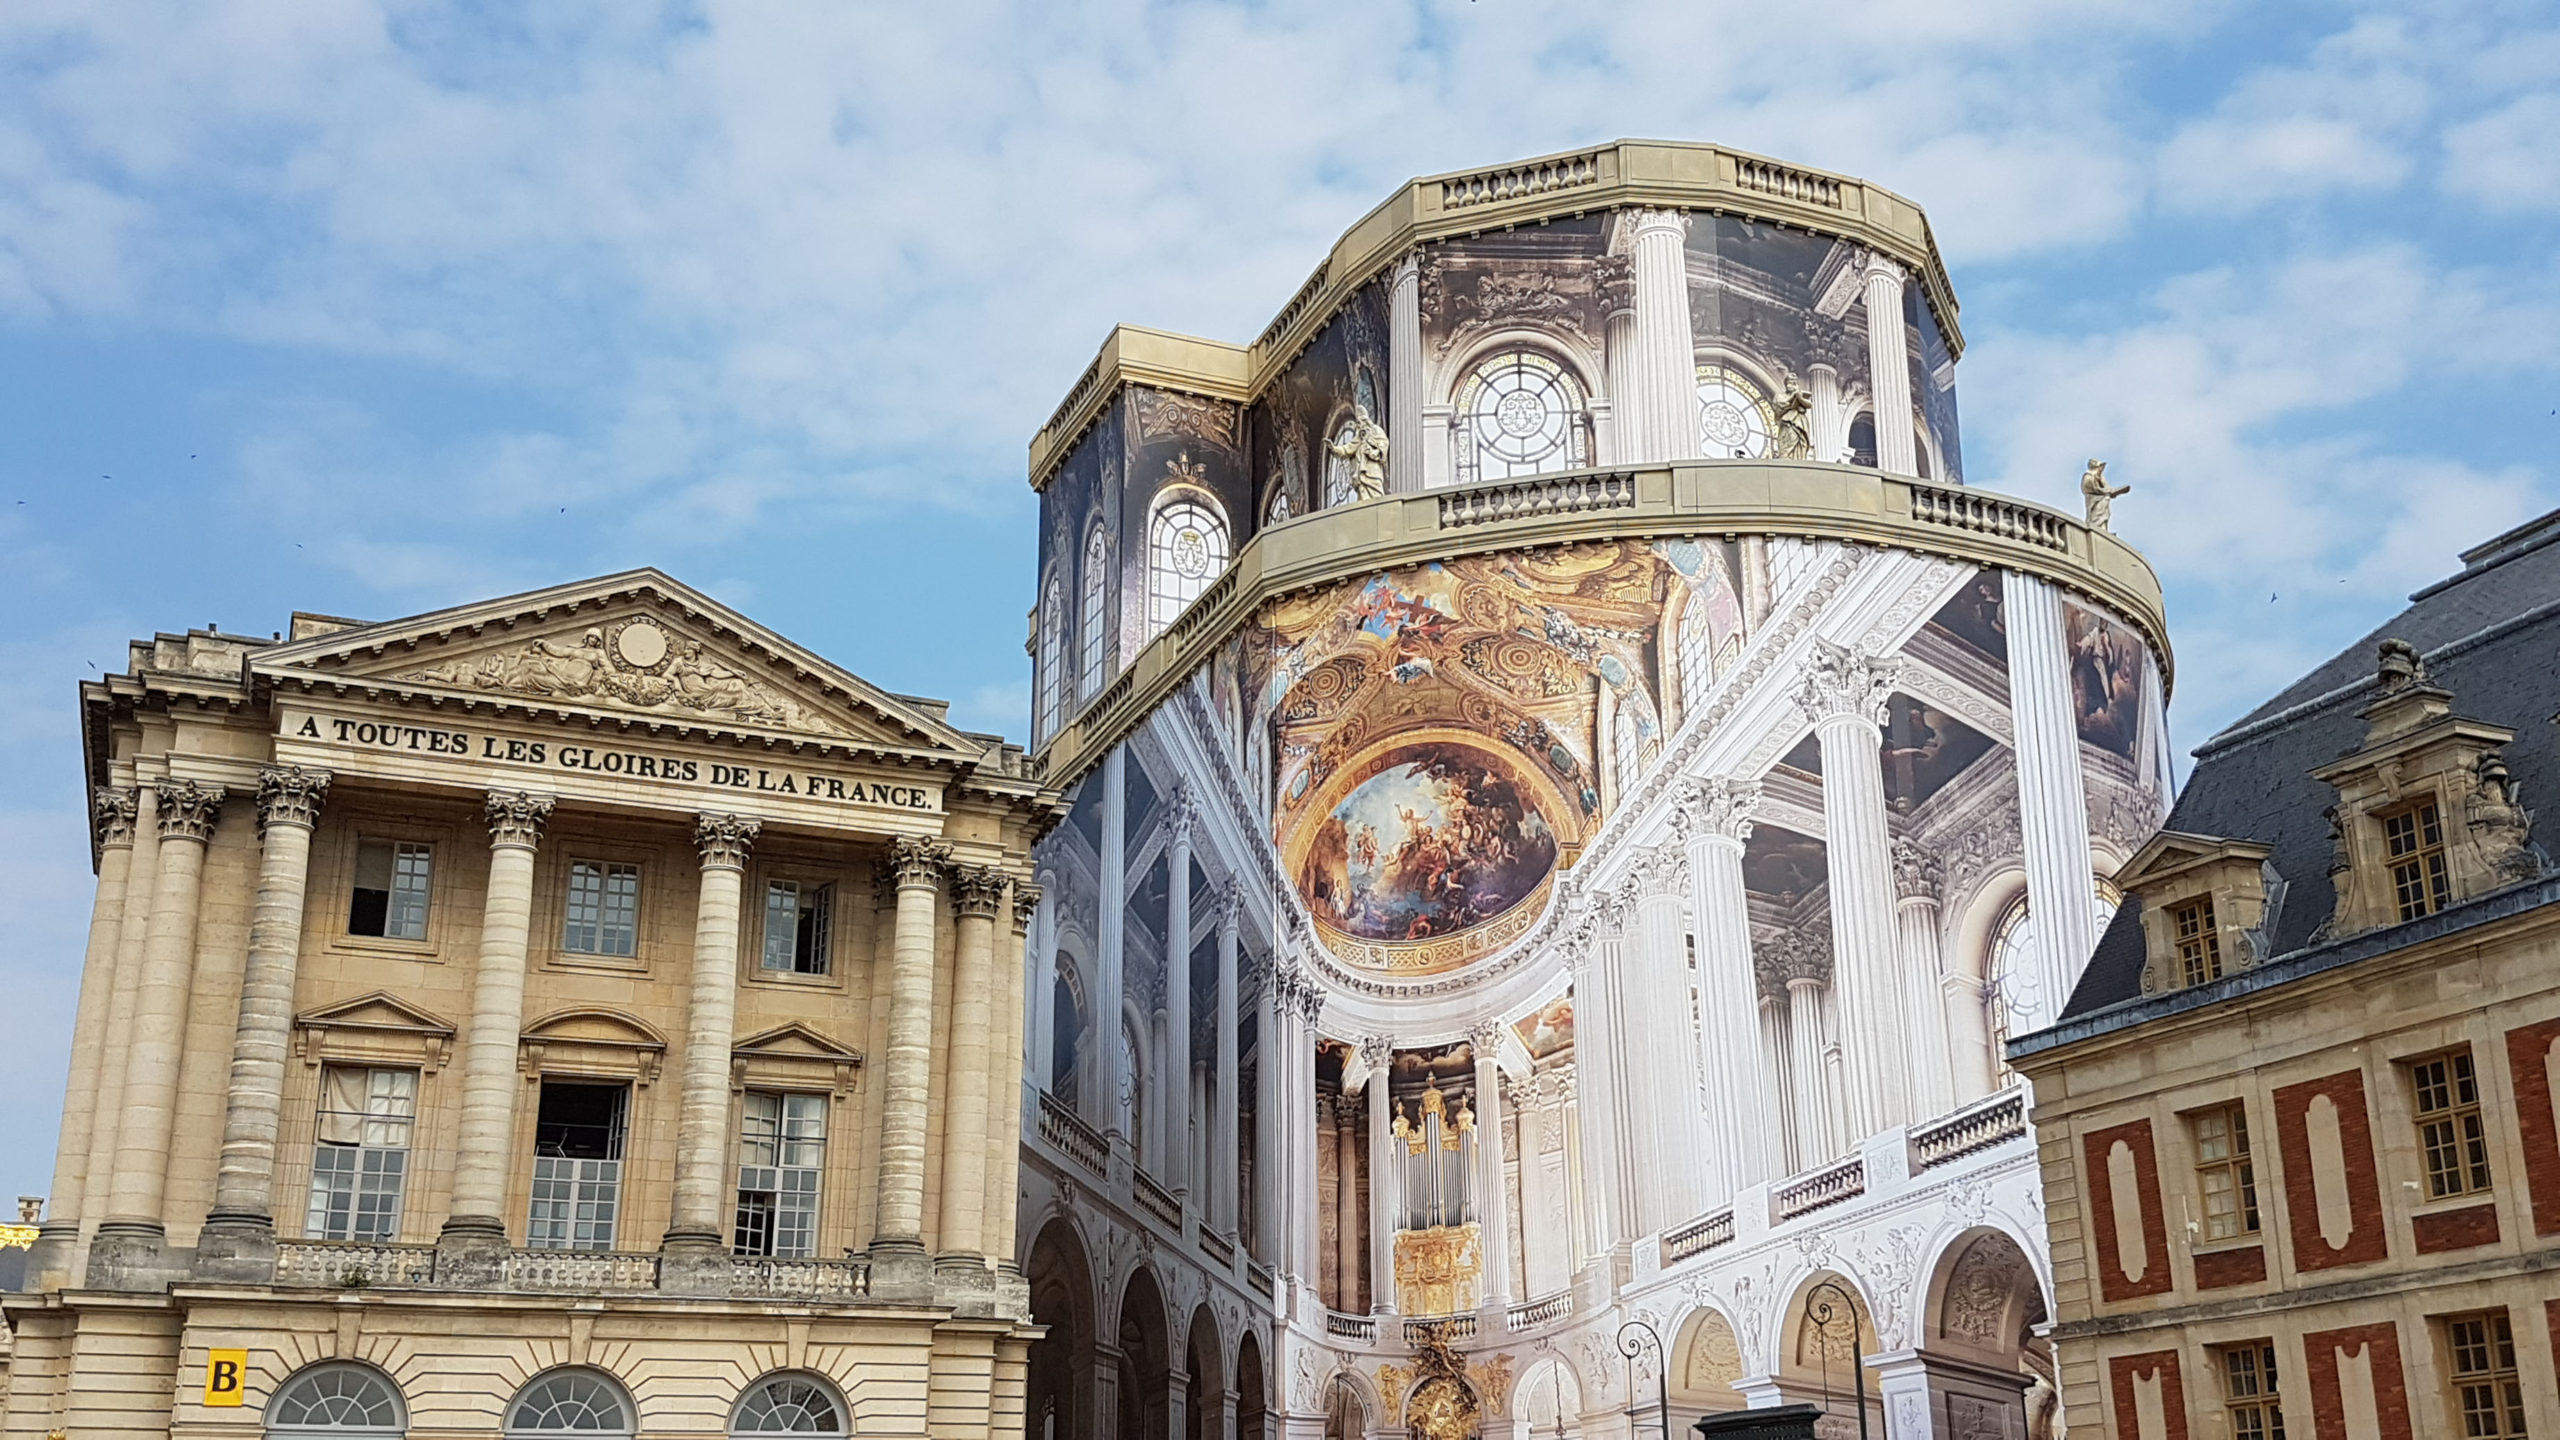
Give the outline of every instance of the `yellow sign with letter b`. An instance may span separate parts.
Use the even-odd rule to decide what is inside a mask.
[[[243,1405],[245,1372],[247,1353],[245,1349],[209,1349],[208,1354],[203,1404],[209,1407],[237,1407]]]

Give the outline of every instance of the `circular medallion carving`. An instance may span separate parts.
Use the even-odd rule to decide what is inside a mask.
[[[670,648],[667,632],[655,623],[643,620],[630,623],[620,628],[614,639],[616,658],[633,669],[647,670],[659,665],[667,658]]]

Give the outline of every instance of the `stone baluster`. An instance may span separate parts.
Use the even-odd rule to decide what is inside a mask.
[[[518,1092],[518,1062],[536,850],[556,801],[551,797],[519,791],[491,791],[484,800],[484,816],[491,834],[491,856],[470,1021],[462,1043],[462,1102],[450,1208],[438,1242],[459,1274],[494,1278],[506,1244],[504,1212]]]
[[[94,830],[97,837],[97,884],[84,959],[49,1207],[26,1262],[29,1290],[58,1288],[72,1281],[69,1269],[78,1240],[91,1172],[88,1167],[93,1133],[99,1121],[101,1063],[116,986],[117,962],[133,856],[138,804],[137,789],[100,787],[92,796]]]
[[[1937,855],[1908,838],[1896,838],[1891,854],[1897,896],[1895,912],[1910,1069],[1911,1120],[1942,1116],[1955,1107],[1954,1076],[1943,995],[1940,929],[1943,865]]]
[[[207,850],[218,824],[225,796],[222,786],[173,779],[161,781],[157,792],[158,870],[128,1049],[121,1058],[126,1074],[109,1207],[92,1245],[86,1277],[92,1289],[153,1289],[176,1278],[165,1255],[165,1191],[186,1020],[194,969],[202,878]]]
[[[663,1239],[662,1288],[677,1293],[722,1293],[729,1273],[724,1201],[733,1129],[730,1085],[745,866],[761,827],[757,818],[706,813],[696,816],[695,841],[700,863],[685,1048],[681,1067],[671,1223]]]
[[[1903,987],[1897,975],[1893,881],[1881,760],[1883,710],[1900,671],[1899,662],[1817,640],[1797,701],[1814,724],[1820,743],[1829,894],[1835,959],[1834,988],[1843,1055],[1844,1098],[1852,1143],[1909,1117],[1900,1082],[1909,1071],[1904,1043]]]
[[[1217,937],[1217,1003],[1210,1158],[1204,1180],[1211,1190],[1210,1225],[1222,1234],[1233,1235],[1238,1227],[1240,1168],[1238,1133],[1238,949],[1241,906],[1232,891],[1222,897],[1214,917]]]
[[[302,933],[312,836],[331,781],[329,772],[290,766],[262,770],[257,800],[261,845],[260,866],[233,1045],[224,1137],[213,1202],[199,1237],[195,1274],[202,1281],[260,1284],[272,1277],[274,1252],[273,1192],[285,1070]]]
[[[2061,595],[2049,581],[2014,571],[2003,571],[2003,609],[2007,628],[2015,760],[2029,912],[2034,921],[2032,962],[2005,980],[2013,1036],[2056,1022],[2096,942],[2095,901],[2085,782],[2082,771]]]
[[[1696,1039],[1710,1106],[1708,1143],[1714,1148],[1716,1185],[1702,1198],[1702,1211],[1724,1204],[1740,1189],[1771,1179],[1783,1168],[1781,1132],[1767,1121],[1777,1110],[1761,1051],[1758,988],[1742,862],[1760,792],[1759,783],[1718,778],[1691,785],[1675,818],[1686,844],[1692,908],[1698,933],[1701,1024]]]
[[[1888,473],[1909,477],[1918,475],[1908,339],[1904,311],[1906,274],[1900,265],[1880,254],[1867,255],[1863,282],[1878,467]]]
[[[989,1041],[995,1018],[991,1001],[994,922],[1004,906],[1006,877],[993,867],[954,866],[951,876],[956,936],[947,1063],[949,1094],[945,1107],[944,1160],[941,1178],[937,1268],[971,1274],[984,1270],[989,1074],[996,1048]]]
[[[913,1297],[930,1294],[931,1284],[922,1235],[928,1128],[931,1102],[934,968],[942,880],[949,863],[950,846],[938,841],[901,836],[890,843],[885,879],[894,886],[895,902],[887,993],[887,1041],[881,1072],[883,1099],[879,1147],[877,1218],[873,1242],[874,1292]]]

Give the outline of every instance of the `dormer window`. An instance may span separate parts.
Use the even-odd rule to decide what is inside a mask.
[[[2449,885],[2443,834],[2437,805],[2430,799],[2381,816],[2387,857],[2400,920],[2407,921],[2438,912],[2449,903]]]
[[[2194,986],[2220,978],[2223,972],[2221,949],[2215,921],[2213,902],[2209,895],[2173,908],[2176,945],[2185,985]]]

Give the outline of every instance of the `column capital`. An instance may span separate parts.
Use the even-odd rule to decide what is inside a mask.
[[[892,841],[882,865],[885,876],[896,889],[903,890],[913,888],[938,889],[952,851],[944,842],[914,837],[898,837]]]
[[[1195,805],[1188,786],[1177,786],[1165,796],[1165,811],[1161,824],[1164,830],[1168,848],[1178,845],[1189,847],[1194,839],[1193,832],[1197,817]]]
[[[189,780],[163,779],[157,786],[158,832],[161,840],[182,839],[209,842],[215,831],[226,795],[222,787]]]
[[[294,765],[263,767],[260,772],[257,796],[257,819],[261,833],[276,825],[294,825],[306,829],[314,828],[332,780],[331,771]]]
[[[1508,1026],[1497,1018],[1488,1018],[1479,1021],[1467,1030],[1467,1038],[1479,1063],[1493,1059],[1501,1037]]]
[[[1747,842],[1753,827],[1753,817],[1763,792],[1759,781],[1741,781],[1718,777],[1690,782],[1684,789],[1673,817],[1675,830],[1688,842],[1723,841],[1738,847]]]
[[[1242,909],[1241,895],[1235,888],[1225,888],[1218,892],[1208,908],[1206,918],[1212,927],[1223,932],[1231,932],[1239,925]]]
[[[694,840],[703,868],[743,869],[754,844],[760,835],[761,821],[755,817],[704,812],[697,813]]]
[[[1011,894],[1013,927],[1018,932],[1027,932],[1043,895],[1042,887],[1032,881],[1017,879],[1012,882]]]
[[[1752,956],[1762,990],[1778,995],[1799,985],[1826,986],[1831,982],[1833,963],[1828,925],[1820,925],[1755,932],[1752,939]]]
[[[1683,211],[1676,209],[1648,208],[1635,211],[1635,233],[1638,238],[1667,232],[1685,238],[1688,230],[1688,219]]]
[[[493,848],[537,848],[556,803],[555,797],[522,791],[492,790],[484,800],[484,817],[491,833]]]
[[[1665,844],[1640,852],[1630,868],[1630,882],[1635,903],[1654,898],[1678,897],[1685,893],[1687,881],[1687,861],[1684,846]]]
[[[1368,1036],[1360,1038],[1358,1051],[1363,1063],[1371,1069],[1382,1071],[1391,1064],[1395,1046],[1392,1038],[1383,1036]]]
[[[950,866],[952,891],[956,915],[962,918],[994,919],[1002,909],[1007,878],[1001,870],[990,866],[960,864]]]
[[[134,843],[139,812],[139,791],[137,787],[98,787],[93,794],[93,807],[100,849],[129,847]]]
[[[1423,251],[1417,246],[1406,251],[1396,259],[1392,268],[1392,283],[1396,286],[1419,285]]]
[[[1799,709],[1818,726],[1835,719],[1852,719],[1876,726],[1883,722],[1886,702],[1902,673],[1903,663],[1897,658],[1843,646],[1816,637],[1812,654],[1806,658],[1795,699]]]
[[[1910,272],[1898,261],[1879,251],[1861,249],[1852,256],[1853,265],[1862,280],[1871,283],[1880,280],[1888,280],[1897,286],[1908,282]]]
[[[1594,261],[1594,277],[1605,315],[1612,318],[1632,314],[1635,306],[1635,283],[1632,258],[1624,255],[1605,255]]]
[[[1898,900],[1924,900],[1935,905],[1941,897],[1945,864],[1934,851],[1905,836],[1892,840],[1891,859]]]

